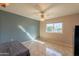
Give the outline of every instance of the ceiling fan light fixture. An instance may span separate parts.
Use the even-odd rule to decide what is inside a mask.
[[[42,17],[40,21],[45,21],[44,17],[43,19]]]
[[[41,21],[45,21],[45,16],[43,14],[41,17]]]
[[[44,14],[41,14],[41,21],[45,21],[46,18]]]

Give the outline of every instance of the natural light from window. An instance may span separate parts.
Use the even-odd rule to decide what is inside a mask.
[[[46,24],[46,32],[51,33],[62,33],[62,31],[63,23],[48,23],[50,24]]]

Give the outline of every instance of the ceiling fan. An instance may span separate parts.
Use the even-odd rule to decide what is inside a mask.
[[[45,7],[40,4],[36,4],[36,6],[35,6],[37,11],[39,11],[37,13],[40,17],[40,21],[45,21],[46,20],[48,15],[46,14],[47,10],[48,12],[49,10],[52,6],[52,4],[48,5],[50,6]],[[40,5],[41,5],[41,6],[40,7]]]
[[[41,10],[40,15],[40,19],[41,17],[40,21],[44,21],[46,18],[43,10],[42,12]]]

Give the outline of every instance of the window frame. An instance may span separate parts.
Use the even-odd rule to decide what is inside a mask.
[[[45,32],[48,33],[63,33],[63,22],[55,22],[53,23],[47,23],[46,26]],[[53,31],[56,30],[54,28],[54,24],[56,24],[57,23],[61,23],[62,24],[61,28],[62,28],[61,32],[57,32]],[[47,24],[52,24],[53,26],[53,30],[51,32],[47,31]]]

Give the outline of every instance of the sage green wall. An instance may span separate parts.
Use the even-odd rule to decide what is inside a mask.
[[[18,15],[7,12],[0,10],[0,43],[6,42],[10,41],[17,40],[21,42],[28,41],[26,40],[31,40],[31,37],[30,39],[29,35],[35,38],[39,37],[39,33],[40,35],[39,30],[39,23],[40,25],[39,21],[34,20],[29,18]],[[19,25],[23,27],[24,28],[26,32],[23,32],[22,29],[21,29],[18,27]],[[27,35],[26,33],[27,31]],[[28,35],[28,33],[29,33],[29,34]]]

